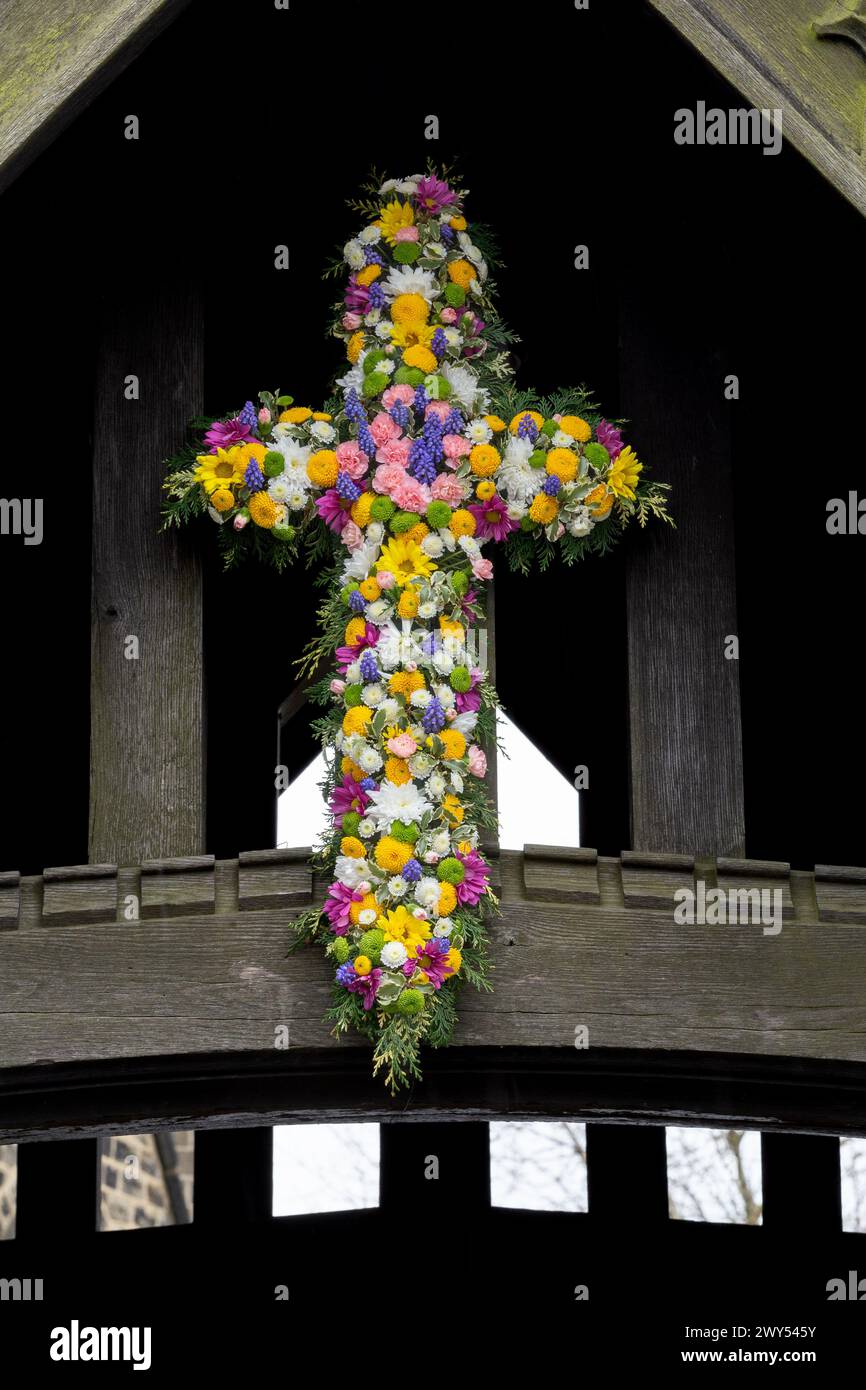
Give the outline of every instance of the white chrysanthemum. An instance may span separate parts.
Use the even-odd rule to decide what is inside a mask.
[[[454,925],[452,919],[448,917],[442,917],[437,919],[433,929],[433,933],[434,937],[449,937],[454,930]]]
[[[376,831],[375,823],[370,817],[363,817],[360,821],[358,827],[358,835],[363,839],[370,838]]]
[[[346,856],[337,856],[335,870],[337,879],[345,886],[353,890],[369,876],[369,866],[366,859],[353,858]]]
[[[329,422],[320,420],[314,422],[310,428],[310,434],[316,438],[324,442],[329,442],[334,439],[336,432],[334,428]]]
[[[443,329],[447,345],[452,348],[457,348],[462,346],[463,342],[463,335],[458,329],[451,326],[448,326]]]
[[[435,600],[427,600],[420,603],[418,609],[418,617],[424,620],[427,620],[435,616],[438,610]]]
[[[507,445],[497,475],[497,485],[501,494],[510,502],[525,505],[537,492],[542,480],[539,471],[531,467],[528,461],[534,447],[530,440],[513,436]]]
[[[356,684],[360,679],[360,662],[353,662],[347,667],[344,678],[348,684]]]
[[[362,689],[361,697],[364,704],[371,708],[375,708],[381,703],[384,698],[384,689],[380,683],[376,682],[365,685]]]
[[[384,537],[384,525],[380,522],[371,521],[366,528],[366,537],[369,543],[381,544]]]
[[[370,793],[370,807],[367,813],[382,827],[387,828],[393,820],[400,820],[406,823],[419,821],[427,810],[432,810],[431,804],[414,783],[408,782],[398,786],[387,782],[382,784],[378,791]]]
[[[342,581],[344,585],[349,579],[363,580],[367,576],[379,554],[380,545],[367,542],[351,553],[342,570]]]
[[[389,697],[381,702],[380,711],[384,714],[386,722],[390,724],[395,722],[399,719],[401,707],[398,701],[393,697]]]
[[[454,663],[449,653],[442,648],[438,648],[433,654],[432,663],[436,670],[442,675],[449,675],[453,669]]]
[[[457,771],[451,773],[451,788],[457,793],[462,793],[464,786],[463,776]]]
[[[438,535],[442,542],[445,549],[452,552],[456,547],[456,539],[448,527],[439,528]]]
[[[366,259],[363,247],[360,241],[356,239],[351,239],[344,247],[343,253],[345,261],[354,272],[363,269],[366,263]]]
[[[277,428],[291,431],[291,426],[275,427],[274,433],[277,437],[269,445],[270,449],[281,454],[285,461],[286,469],[291,469],[306,476],[306,465],[312,453],[311,447],[301,443],[295,435],[289,432],[277,435]]]
[[[436,695],[443,708],[447,710],[454,707],[456,698],[455,693],[450,686],[442,684],[436,687]]]
[[[578,506],[566,522],[566,528],[570,535],[577,538],[588,535],[594,527],[594,521],[588,508],[584,506]]]
[[[381,964],[390,969],[397,969],[403,965],[407,959],[407,950],[401,941],[388,941],[383,945],[380,955]]]
[[[458,539],[459,546],[470,559],[477,557],[480,553],[480,543],[471,536],[460,536]]]
[[[475,443],[489,443],[493,435],[492,427],[482,418],[476,418],[469,422],[464,432],[466,438]]]
[[[559,429],[552,437],[551,442],[551,447],[560,447],[574,449],[575,442],[572,436]]]
[[[378,771],[383,765],[383,760],[381,755],[373,746],[368,746],[361,753],[357,759],[358,766],[367,774],[372,774]]]
[[[445,795],[447,784],[444,776],[440,771],[435,771],[429,776],[428,785],[430,795],[439,800]]]
[[[419,752],[409,758],[409,767],[414,777],[421,779],[427,778],[435,766],[435,760],[428,754],[423,752]]]
[[[433,911],[438,904],[441,891],[439,881],[435,877],[423,876],[415,886],[415,901],[429,912]]]
[[[411,693],[410,698],[410,705],[415,708],[424,710],[431,701],[432,697],[429,691],[425,689],[419,689]]]
[[[382,320],[381,310],[377,308],[371,308],[365,313],[364,320],[365,325],[372,327],[377,326]]]
[[[287,503],[290,495],[297,491],[293,481],[285,472],[271,479],[268,485],[267,490],[272,499],[278,503]]]
[[[351,389],[360,394],[363,389],[363,383],[364,375],[362,370],[358,364],[354,365],[341,377],[337,378],[336,384],[346,395]]]
[[[387,886],[388,892],[392,897],[399,898],[403,896],[407,893],[409,886],[406,880],[399,875],[395,875],[388,879]]]
[[[392,267],[382,284],[384,293],[388,300],[404,294],[417,294],[429,302],[433,301],[440,292],[437,277],[430,271],[410,266]]]
[[[452,398],[455,403],[469,410],[479,409],[486,412],[488,401],[488,393],[479,388],[477,375],[466,367],[446,361],[442,364],[441,372],[452,387]]]
[[[444,547],[441,537],[434,532],[431,532],[424,537],[421,543],[421,550],[431,558],[435,559],[442,555]]]
[[[374,624],[378,622],[390,608],[391,605],[388,600],[380,597],[366,605],[365,611],[366,615]]]
[[[376,337],[385,342],[390,341],[393,331],[393,325],[390,320],[384,319],[377,323],[374,330]]]
[[[477,723],[477,714],[474,712],[464,712],[456,715],[449,727],[456,729],[467,738],[471,737]]]
[[[304,510],[308,501],[308,494],[294,486],[286,500],[286,504],[291,511],[296,512]]]
[[[381,231],[379,227],[373,224],[369,224],[359,233],[358,240],[362,245],[377,245],[381,238]]]
[[[360,910],[358,918],[359,925],[369,928],[376,922],[378,914],[376,909],[369,908]]]
[[[450,836],[448,831],[443,829],[435,832],[431,838],[431,849],[441,856],[446,856],[450,854],[451,850]]]
[[[519,504],[511,501],[507,508],[507,515],[510,520],[519,522],[528,512],[529,508],[526,504]]]

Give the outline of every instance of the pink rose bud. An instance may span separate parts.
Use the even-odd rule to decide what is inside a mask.
[[[418,670],[417,662],[413,661],[406,662],[404,669],[408,672],[414,672]]]
[[[337,695],[342,695],[344,692],[347,684],[342,680],[334,678],[330,683],[329,689],[332,694]]]
[[[482,749],[477,745],[474,744],[469,747],[467,756],[469,770],[471,774],[479,778],[483,777],[486,773],[487,767],[487,760],[486,755]]]
[[[455,308],[447,307],[441,310],[439,315],[441,322],[452,326],[457,320],[457,314]]]
[[[457,716],[457,712],[454,708],[450,708],[445,711],[445,717],[448,722],[452,722]]]
[[[416,907],[413,911],[412,915],[417,919],[422,920],[427,920],[427,913],[425,909],[421,907]]]
[[[423,857],[425,863],[432,865],[438,863],[440,856],[432,850],[425,853]]]
[[[271,420],[271,412],[266,406],[259,409],[257,418],[260,424],[268,424]]]
[[[395,579],[393,573],[385,569],[381,569],[377,571],[376,577],[381,590],[386,591],[392,588],[395,583]]]
[[[361,898],[367,895],[371,892],[371,883],[365,879],[358,886],[357,890]]]
[[[238,512],[233,521],[233,526],[236,531],[241,531],[246,527],[250,520],[249,516]]]
[[[558,540],[565,534],[565,527],[563,523],[559,523],[555,535],[555,539]]]
[[[341,321],[344,328],[348,331],[355,331],[361,326],[362,320],[361,316],[356,313],[350,312],[346,312]]]

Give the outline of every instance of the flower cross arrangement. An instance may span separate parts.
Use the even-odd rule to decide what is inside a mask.
[[[495,247],[489,231],[464,218],[465,193],[446,171],[425,174],[371,185],[368,198],[353,205],[362,223],[331,271],[349,275],[332,324],[349,362],[324,410],[297,406],[291,397],[265,391],[235,414],[202,424],[194,442],[169,463],[166,526],[209,514],[229,568],[250,552],[280,571],[302,553],[326,586],[318,636],[298,663],[303,673],[329,670],[309,692],[326,711],[314,726],[325,749],[330,828],[314,859],[332,880],[324,903],[296,919],[297,940],[323,942],[334,972],[334,1004],[328,1015],[338,1036],[354,1026],[374,1045],[373,1074],[383,1070],[391,1091],[420,1077],[419,1044],[442,1046],[452,1037],[460,983],[489,990],[484,917],[496,908],[480,837],[497,823],[484,783],[489,748],[495,747],[497,700],[479,646],[493,548],[501,544],[512,566],[525,573],[559,554],[566,563],[609,549],[632,519],[669,521],[666,484],[652,482],[617,424],[601,419],[584,389],[565,389],[545,398],[516,389],[508,351],[514,339],[494,304]]]

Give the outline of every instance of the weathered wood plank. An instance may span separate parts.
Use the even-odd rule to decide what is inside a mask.
[[[841,867],[818,865],[815,870],[815,890],[820,919],[824,921],[854,921],[866,925],[866,867]]]
[[[189,414],[201,408],[203,384],[203,322],[196,290],[164,283],[158,291],[118,290],[104,329],[97,388],[94,463],[91,704],[91,790],[89,858],[125,866],[161,856],[194,855],[204,846],[204,793],[201,574],[195,548],[172,534],[160,534],[153,523],[159,512],[164,459],[182,442]],[[139,399],[125,399],[125,380],[132,373],[138,378]],[[137,504],[129,507],[129,476],[136,477]]]
[[[862,213],[866,213],[866,164],[864,160],[864,52],[851,42],[819,36],[814,25],[834,7],[829,0],[649,0],[652,5],[757,108],[782,108],[784,134]]]
[[[47,5],[38,0],[4,0],[0,46],[0,191],[92,101],[190,1],[187,0],[53,0]]]
[[[242,909],[258,909],[307,905],[312,902],[313,880],[309,847],[242,852],[239,857],[239,904]]]
[[[16,928],[18,924],[20,892],[20,874],[16,871],[0,873],[0,930],[7,930]]]
[[[43,875],[43,894],[42,917],[43,925],[49,926],[114,921],[117,917],[117,865],[97,864],[64,868],[47,868]]]

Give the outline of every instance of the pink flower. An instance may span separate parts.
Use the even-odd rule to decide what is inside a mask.
[[[224,422],[214,421],[204,436],[205,441],[210,447],[210,452],[215,453],[219,447],[227,449],[233,446],[251,442],[253,438],[251,426],[242,421],[238,416]]]
[[[265,424],[270,423],[272,417],[270,411],[266,406],[259,409],[257,418],[260,424]]]
[[[387,745],[388,750],[396,756],[405,759],[409,758],[417,751],[418,745],[416,741],[411,734],[404,732],[389,739]]]
[[[349,519],[348,512],[349,506],[334,488],[326,490],[315,502],[316,508],[320,516],[329,528],[336,533],[341,533]]]
[[[341,532],[341,541],[349,550],[353,551],[359,548],[364,543],[364,536],[362,531],[353,520],[349,519],[346,522]]]
[[[241,531],[246,527],[250,520],[249,516],[238,513],[233,520],[233,528],[237,531]]]
[[[381,590],[386,591],[391,589],[395,583],[395,578],[392,572],[388,570],[383,569],[376,572],[376,578]]]
[[[332,694],[337,695],[341,695],[344,691],[346,687],[346,682],[336,678],[330,682],[329,689]]]
[[[348,440],[339,444],[335,451],[341,470],[345,472],[354,480],[361,478],[366,473],[369,463],[368,455],[360,448],[355,440]]]
[[[348,331],[352,332],[358,329],[361,325],[363,321],[362,316],[354,312],[346,312],[343,316],[341,322],[343,327]]]
[[[380,630],[373,624],[365,622],[365,633],[352,644],[341,646],[335,649],[335,654],[338,664],[343,671],[350,665],[359,659],[365,649],[375,646],[379,640]]]
[[[425,412],[425,416],[432,415],[438,417],[443,423],[450,413],[452,408],[448,401],[435,400],[428,403]]]
[[[405,469],[408,465],[411,446],[411,440],[405,437],[390,440],[377,450],[376,458],[378,462],[384,464]]]
[[[506,539],[510,532],[517,529],[518,523],[512,520],[508,515],[507,503],[499,495],[495,495],[486,502],[474,505],[469,508],[477,523],[476,536],[480,539],[493,539],[498,542]]]
[[[402,510],[413,512],[421,512],[425,510],[431,499],[430,488],[403,472],[399,483],[391,489],[390,496],[397,506]]]
[[[386,410],[390,410],[394,404],[399,402],[408,406],[412,404],[414,397],[414,389],[405,383],[387,387],[382,396],[382,403]]]
[[[564,524],[560,522],[557,527],[555,534],[555,539],[558,540],[565,534],[565,528]]]
[[[458,902],[462,905],[475,906],[485,892],[488,882],[488,874],[487,865],[475,849],[468,854],[463,854],[458,851],[457,856],[464,865],[465,875],[463,882],[456,887]]]
[[[453,434],[446,434],[442,441],[446,462],[451,468],[456,468],[459,459],[469,454],[472,447],[471,442],[461,435]]]
[[[400,242],[416,242],[419,237],[418,227],[413,226],[405,226],[398,229],[395,235],[395,241]]]
[[[451,506],[456,506],[465,498],[465,488],[463,483],[453,475],[440,473],[434,481],[431,488],[431,498],[446,502]]]
[[[487,761],[486,754],[478,745],[472,744],[468,750],[468,765],[470,773],[476,777],[481,778],[485,776],[487,769]]]
[[[399,437],[402,432],[393,417],[385,411],[380,411],[370,423],[370,431],[378,447],[382,447],[390,441]]]
[[[441,310],[439,315],[441,322],[452,326],[457,320],[457,313],[455,309],[450,307],[446,307]]]
[[[488,559],[477,555],[472,561],[471,568],[475,577],[481,580],[490,580],[493,576],[493,563]]]
[[[391,465],[383,464],[375,469],[372,482],[373,489],[378,493],[390,495],[393,488],[397,486],[406,476],[405,469],[395,464]]]

